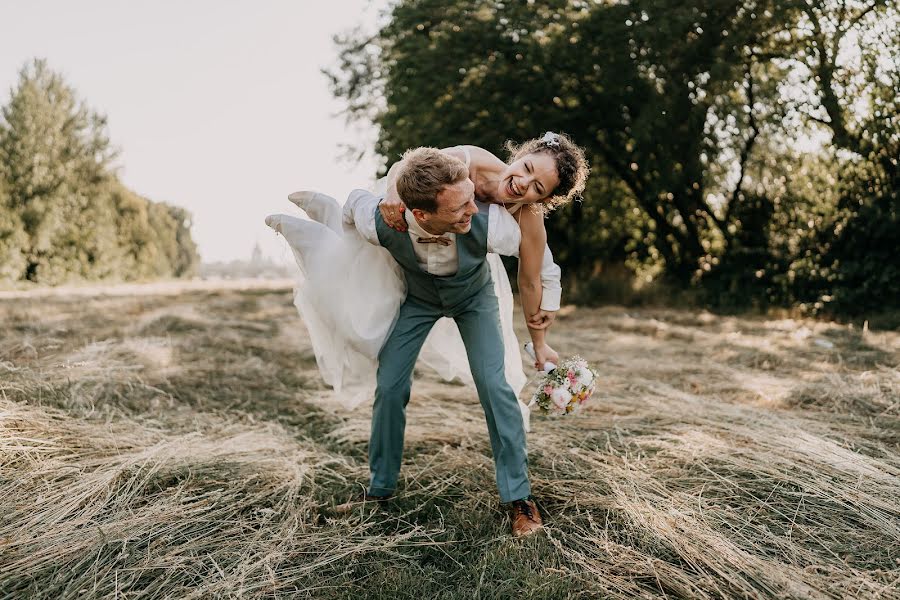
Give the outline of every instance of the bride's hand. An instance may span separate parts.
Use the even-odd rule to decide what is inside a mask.
[[[559,355],[547,344],[534,345],[535,358],[536,358],[534,365],[536,369],[543,370],[543,365],[548,362],[554,365],[559,365]]]
[[[379,209],[384,220],[388,225],[398,231],[405,232],[407,229],[407,224],[405,220],[405,212],[406,208],[402,201],[399,197],[392,197],[389,193],[379,204]]]

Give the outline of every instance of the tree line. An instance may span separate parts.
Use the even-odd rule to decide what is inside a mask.
[[[113,280],[126,281],[189,276],[195,272],[200,259],[190,233],[191,216],[184,208],[146,199],[123,186],[112,167],[116,154],[108,139],[106,118],[87,107],[59,74],[51,70],[44,60],[33,60],[23,67],[8,102],[0,112],[0,281],[13,282],[26,281],[51,285],[80,280]]]
[[[677,294],[685,289],[712,307],[797,306],[807,311],[852,314],[900,306],[900,241],[898,159],[900,155],[900,12],[890,0],[633,0],[629,2],[465,0],[398,0],[392,4],[378,32],[358,31],[339,38],[340,62],[327,70],[335,96],[345,101],[349,118],[375,123],[379,134],[373,151],[385,158],[385,170],[407,147],[476,144],[503,156],[503,142],[540,136],[545,130],[565,131],[587,150],[593,170],[584,201],[553,212],[546,220],[551,247],[571,280],[568,289],[581,301],[609,300],[624,278],[631,290],[656,285]]]

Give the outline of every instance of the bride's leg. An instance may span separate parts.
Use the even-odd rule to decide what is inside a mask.
[[[342,221],[341,208],[335,199],[319,192],[311,191],[301,191],[292,193],[288,196],[289,200],[303,210],[314,220],[326,226],[336,233],[340,234],[342,230]]]
[[[268,226],[284,236],[292,250],[299,267],[306,273],[313,265],[312,261],[317,258],[319,263],[327,260],[328,252],[339,239],[338,235],[323,224],[282,214],[274,214],[266,217],[265,221]]]

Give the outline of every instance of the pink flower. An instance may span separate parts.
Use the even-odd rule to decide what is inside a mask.
[[[556,388],[551,395],[551,399],[556,406],[560,409],[564,410],[567,405],[572,398],[572,394],[568,391],[562,388]]]
[[[543,392],[548,396],[552,395],[553,390],[552,386],[548,384],[544,386]]]

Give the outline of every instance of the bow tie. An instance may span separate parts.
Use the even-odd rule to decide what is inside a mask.
[[[444,246],[449,246],[451,243],[451,239],[444,237],[428,237],[426,238],[422,237],[418,237],[417,242],[425,244],[426,243],[438,243]]]

